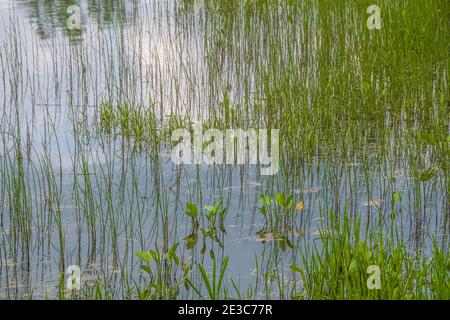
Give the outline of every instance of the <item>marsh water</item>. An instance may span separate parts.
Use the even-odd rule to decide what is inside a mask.
[[[393,133],[386,138],[368,127],[364,147],[320,145],[309,148],[308,120],[296,123],[300,133],[295,137],[293,153],[282,148],[281,168],[275,176],[262,176],[257,165],[175,165],[170,158],[170,144],[139,143],[120,134],[104,134],[98,120],[100,105],[106,101],[114,106],[123,104],[154,112],[157,132],[169,127],[174,115],[197,124],[206,121],[228,108],[246,110],[248,119],[257,114],[248,110],[248,105],[275,104],[265,112],[279,113],[285,96],[265,88],[296,80],[311,88],[321,86],[320,70],[339,63],[339,54],[325,66],[320,56],[324,42],[319,8],[311,5],[286,29],[274,24],[275,18],[271,15],[264,24],[251,27],[245,17],[239,19],[206,10],[200,1],[144,0],[16,1],[0,0],[0,130],[1,134],[0,149],[0,299],[55,298],[60,294],[69,265],[80,266],[84,291],[98,282],[107,288],[113,298],[127,297],[129,287],[145,283],[146,276],[135,253],[179,243],[178,254],[183,262],[196,261],[211,269],[211,258],[202,252],[202,245],[220,257],[230,256],[226,276],[243,289],[264,278],[264,273],[274,271],[284,274],[281,281],[287,285],[299,286],[288,266],[302,262],[298,250],[320,243],[328,211],[338,215],[345,211],[365,224],[381,220],[383,230],[405,244],[410,252],[428,256],[434,239],[441,247],[447,247],[449,222],[448,177],[442,162],[448,163],[448,154],[435,151],[431,146],[419,147],[406,138],[407,129],[421,124],[420,120],[401,119],[395,126],[395,112],[386,105],[385,130]],[[293,194],[294,205],[302,201],[291,224],[290,245],[287,249],[272,233],[258,233],[264,226],[259,196],[280,193]],[[200,240],[192,249],[185,245],[191,231],[191,220],[185,213],[187,202],[195,203],[200,211],[222,199],[226,216],[217,240]],[[271,67],[275,59],[270,50],[278,51],[277,64],[284,59],[298,62],[298,78],[287,80],[281,76],[285,72]],[[81,8],[81,30],[69,30],[67,8],[75,3]],[[290,91],[303,106],[318,103],[312,95]],[[421,79],[411,85],[417,101],[428,94],[416,89],[428,80]],[[272,298],[284,297],[275,280],[268,290]],[[446,84],[448,70],[436,68],[436,77]],[[267,297],[267,288],[256,286],[256,298]],[[356,100],[352,93],[337,90],[333,95]],[[352,67],[366,72],[355,54]],[[364,26],[366,13],[355,14]],[[435,99],[432,85],[423,87]],[[192,297],[193,292],[181,291],[181,297]],[[281,7],[274,15],[288,16]],[[351,119],[338,127],[352,127]],[[270,127],[270,122],[261,121],[259,126]],[[277,29],[277,33],[267,34],[267,29]],[[414,177],[417,171],[422,172],[421,179]],[[203,216],[199,224],[208,225]]]

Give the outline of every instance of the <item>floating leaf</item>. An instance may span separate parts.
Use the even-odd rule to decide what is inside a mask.
[[[280,248],[281,246],[282,251],[285,251],[286,247],[286,242],[284,238],[282,239],[281,239],[279,243],[280,243]]]
[[[296,206],[296,208],[295,206],[296,211],[302,211],[304,208],[304,203],[303,201],[299,201]]]
[[[290,210],[292,208],[293,204],[293,195],[291,194],[287,199],[287,203],[285,205],[287,210]]]
[[[293,244],[291,242],[287,237],[284,237],[280,239],[280,245],[282,250],[285,251],[286,247],[286,246],[292,249],[293,248]]]
[[[152,271],[151,270],[148,266],[144,265],[141,265],[141,269],[147,273],[147,274],[152,275]]]

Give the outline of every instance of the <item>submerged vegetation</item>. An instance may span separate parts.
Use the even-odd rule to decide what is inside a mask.
[[[0,3],[0,191],[0,299],[446,299],[450,299],[449,202],[450,126],[448,19],[450,8],[447,0],[399,1],[376,1],[381,10],[382,29],[367,29],[367,8],[373,1],[208,0],[58,1],[5,1]],[[182,127],[192,131],[195,124],[205,129],[280,129],[280,169],[276,175],[262,176],[258,165],[175,165],[170,159],[173,131]],[[66,30],[67,5],[80,4],[83,14],[81,31]],[[80,268],[80,290],[67,287],[73,275],[71,265]]]

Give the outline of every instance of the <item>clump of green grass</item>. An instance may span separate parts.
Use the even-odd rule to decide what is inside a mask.
[[[229,256],[223,258],[219,268],[218,261],[216,255],[213,250],[210,250],[210,255],[212,262],[212,273],[209,277],[205,267],[205,266],[201,264],[197,264],[198,271],[200,272],[202,281],[201,284],[205,286],[208,294],[207,297],[211,300],[217,300],[222,298],[226,298],[228,290],[224,282],[228,264],[229,262]],[[202,293],[201,288],[195,285],[188,279],[186,281],[198,296],[198,298],[204,299],[205,297]]]
[[[203,245],[201,250],[202,256],[206,251],[206,240],[209,239],[213,242],[217,243],[219,246],[223,248],[223,236],[226,232],[224,224],[227,212],[227,208],[223,206],[223,201],[219,200],[213,205],[206,205],[205,208],[206,213],[201,215],[202,225],[199,229],[199,210],[196,205],[191,202],[187,203],[185,214],[191,218],[191,232],[185,239],[187,249],[193,249],[196,245],[198,241],[198,231],[200,230],[203,241],[202,240]]]
[[[257,235],[263,240],[265,239],[274,240],[272,239],[285,240],[292,248],[292,245],[288,239],[297,231],[294,228],[294,222],[298,212],[303,209],[303,202],[298,202],[294,209],[294,199],[293,194],[287,195],[283,192],[279,193],[276,193],[273,198],[266,195],[261,195],[259,198],[259,202],[263,205],[258,209],[264,220],[264,224],[263,228],[257,231]]]
[[[103,102],[98,109],[98,113],[99,127],[101,132],[115,137],[119,135],[125,139],[132,142],[137,145],[148,144],[146,145],[157,146],[159,142],[159,139],[157,125],[157,120],[155,115],[151,108],[145,108],[137,106],[132,106],[126,102],[115,106],[110,103]]]

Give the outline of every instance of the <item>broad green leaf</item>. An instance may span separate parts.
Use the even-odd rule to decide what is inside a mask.
[[[189,249],[193,249],[197,243],[198,242],[198,238],[197,234],[194,234],[187,237],[183,239],[186,240],[186,248]]]
[[[277,202],[278,206],[283,207],[286,203],[286,196],[284,192],[282,193],[277,193],[275,196],[275,198]]]
[[[302,268],[296,265],[291,265],[290,267],[291,271],[299,273],[302,273],[303,272]]]
[[[186,215],[187,215],[193,219],[197,219],[198,215],[198,209],[196,205],[190,202],[189,201],[186,205],[186,212],[185,210]]]
[[[303,201],[299,201],[296,206],[296,208],[295,206],[296,211],[302,211],[304,209],[304,205]]]

